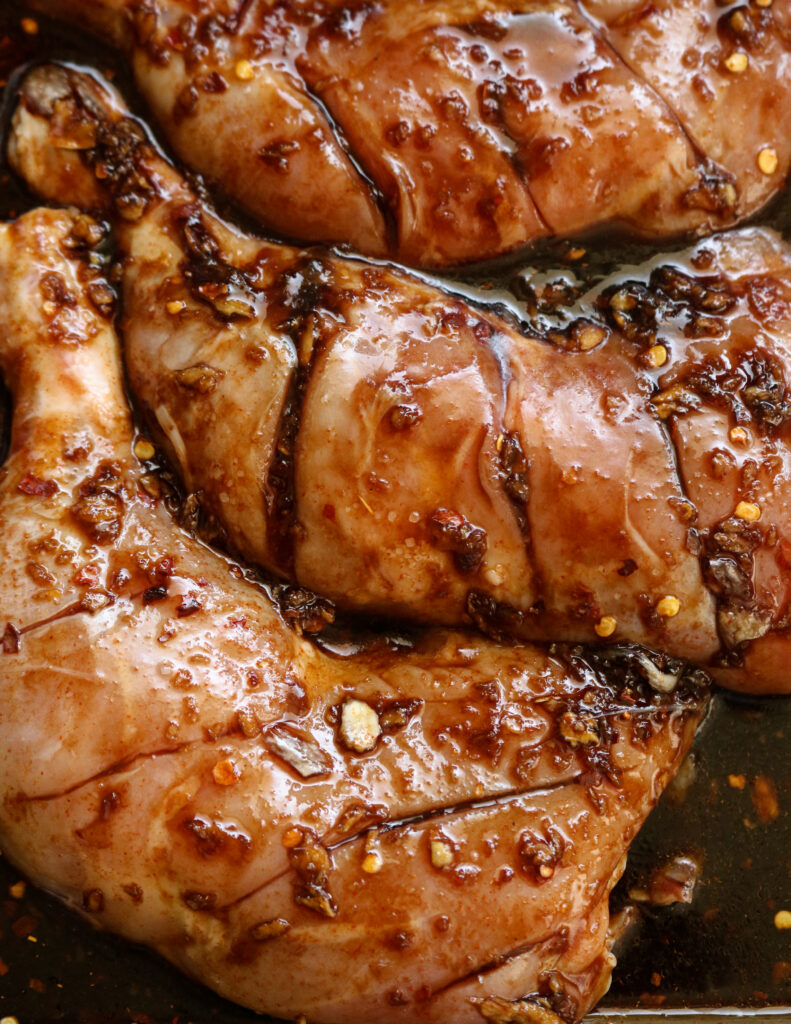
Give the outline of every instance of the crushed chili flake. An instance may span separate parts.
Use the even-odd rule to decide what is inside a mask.
[[[42,479],[32,474],[28,474],[22,479],[18,485],[18,490],[26,495],[47,498],[54,496],[59,490],[57,483],[55,481]]]

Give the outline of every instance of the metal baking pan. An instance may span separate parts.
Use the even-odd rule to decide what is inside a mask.
[[[721,1022],[748,1017],[752,1021],[791,1021],[791,931],[779,931],[773,921],[778,910],[791,908],[791,698],[743,698],[718,693],[680,781],[669,789],[633,845],[627,870],[613,897],[617,907],[661,864],[677,854],[693,854],[703,865],[692,903],[643,909],[620,950],[611,990],[590,1020],[600,1022],[704,1021]],[[47,895],[33,888],[0,856],[0,1017],[14,1017],[22,1024],[262,1024],[266,1019],[233,1005],[186,978],[149,952],[97,931]],[[31,16],[13,0],[0,0],[0,80],[12,91],[14,70],[30,61],[55,57],[109,70],[132,102],[135,94],[122,65],[112,54],[36,17],[37,32],[24,32],[21,19]],[[502,299],[519,316],[519,281],[524,280],[523,268],[512,260],[452,279],[451,285],[477,296]],[[591,256],[582,272],[591,275],[652,256],[652,248],[600,237],[587,243]],[[0,162],[0,215],[5,219],[20,213],[33,203]],[[785,196],[757,220],[781,230],[791,239],[791,197]],[[531,262],[543,274],[563,259],[557,246],[540,258],[531,253]],[[0,457],[7,416],[0,418]],[[767,786],[777,799],[766,806]],[[0,383],[0,413],[5,403]]]

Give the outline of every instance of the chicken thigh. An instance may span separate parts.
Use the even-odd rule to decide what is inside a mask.
[[[146,462],[151,447],[133,428],[123,391],[118,344],[110,323],[114,295],[102,276],[101,227],[78,213],[39,210],[0,228],[0,366],[13,401],[11,449],[0,472],[0,794],[0,842],[6,856],[97,924],[151,946],[217,991],[258,1011],[325,1024],[576,1020],[605,990],[611,967],[608,897],[633,836],[685,752],[706,700],[701,673],[668,675],[642,651],[604,667],[577,649],[549,655],[526,645],[499,646],[477,636],[443,631],[429,632],[405,648],[384,641],[349,655],[320,650],[284,625],[265,590],[174,523]],[[655,688],[640,680],[646,663]]]
[[[788,0],[754,4],[667,0],[649,5],[633,0],[558,3],[551,0],[344,0],[236,0],[33,0],[36,9],[93,29],[128,53],[138,85],[171,145],[191,167],[211,177],[276,233],[305,240],[347,242],[368,255],[389,254],[414,265],[445,265],[485,259],[542,238],[614,223],[653,238],[724,226],[753,213],[778,190],[791,165],[791,43]]]

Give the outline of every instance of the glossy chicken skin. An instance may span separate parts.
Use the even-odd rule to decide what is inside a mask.
[[[384,0],[380,3],[296,0],[287,3],[174,0],[35,0],[36,9],[92,27],[129,54],[138,84],[169,141],[191,167],[209,176],[277,233],[305,240],[347,242],[368,255],[389,254],[414,265],[442,265],[482,260],[549,235],[566,235],[613,221],[650,237],[723,227],[755,211],[778,190],[791,165],[791,146],[785,126],[791,118],[791,37],[788,32],[789,0],[768,5],[666,0],[649,5],[632,0],[559,3],[530,0]]]
[[[500,647],[480,637],[445,631],[426,634],[406,650],[384,642],[348,655],[323,653],[287,627],[262,589],[175,524],[159,495],[160,481],[143,462],[147,443],[134,432],[124,397],[117,340],[110,326],[112,296],[92,247],[102,230],[85,216],[46,210],[0,227],[0,366],[13,400],[12,447],[0,472],[0,691],[0,839],[4,853],[41,884],[107,928],[144,942],[231,999],[279,1017],[306,1015],[318,1024],[511,1020],[521,1011],[547,1021],[577,1019],[605,990],[612,967],[607,897],[622,868],[626,848],[688,746],[707,696],[700,675],[655,674],[664,694],[639,681],[645,654],[607,665],[607,677],[572,651],[565,663],[528,646]]]
[[[595,627],[604,616],[618,620],[614,638],[636,641],[692,660],[707,661],[718,648],[713,599],[703,584],[698,556],[687,549],[688,525],[677,512],[684,497],[670,444],[650,402],[652,381],[618,339],[584,352],[579,349],[607,337],[607,328],[580,320],[568,334],[569,351],[517,334],[505,324],[396,271],[260,242],[229,227],[200,205],[183,179],[147,144],[138,125],[123,114],[117,98],[94,80],[52,65],[27,77],[11,137],[10,157],[31,186],[49,198],[102,208],[114,217],[124,259],[124,336],[131,386],[160,429],[187,486],[225,530],[232,547],[268,568],[353,609],[449,624],[483,618],[491,601],[515,610],[523,637],[596,641]],[[681,602],[672,620],[654,612],[667,594]]]

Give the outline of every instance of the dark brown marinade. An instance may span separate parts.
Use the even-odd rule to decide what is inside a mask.
[[[331,853],[324,847],[313,832],[309,830],[303,830],[300,842],[289,850],[289,858],[294,875],[294,899],[296,903],[323,917],[334,918],[337,914],[338,908],[329,890],[329,883],[333,865]]]
[[[488,545],[486,530],[470,522],[461,514],[453,510],[438,507],[429,518],[429,535],[432,544],[440,550],[451,552],[457,570],[466,576],[474,573],[481,567]]]
[[[610,758],[611,745],[617,741],[619,720],[630,720],[633,733],[637,740],[646,740],[667,721],[669,714],[690,714],[699,712],[709,697],[712,683],[706,673],[674,658],[648,651],[635,644],[619,644],[611,647],[585,648],[574,645],[552,645],[551,650],[585,686],[570,700],[558,704],[555,710],[557,733],[563,741],[575,748],[590,772],[589,784],[594,786],[604,776],[616,786],[620,783],[620,775]],[[659,692],[651,682],[658,678],[673,687],[668,692]]]
[[[277,594],[279,608],[283,618],[299,635],[320,633],[335,620],[335,608],[332,602],[304,588],[298,587],[284,587]]]
[[[648,282],[628,280],[609,286],[598,297],[597,304],[610,325],[621,332],[625,338],[640,348],[646,348],[655,344],[662,321],[681,320],[686,337],[715,336],[725,330],[725,324],[717,318],[729,311],[736,302],[736,297],[730,293],[726,283],[716,278],[692,277],[675,267],[664,266],[655,269],[651,272]]]
[[[293,576],[296,512],[294,455],[301,422],[303,401],[315,361],[323,346],[325,340],[320,336],[314,339],[306,359],[302,358],[291,381],[278,428],[277,438],[264,489],[270,557],[275,566],[286,576]],[[280,312],[277,327],[292,336],[297,353],[301,350],[301,341],[309,318],[317,311],[324,307],[329,295],[330,271],[321,260],[309,257],[279,277],[272,301],[273,316]]]
[[[199,210],[194,205],[183,208],[177,215],[176,224],[185,254],[185,258],[180,268],[194,298],[209,306],[221,322],[226,322],[254,317],[256,309],[256,292],[251,286],[244,272],[223,259],[218,242],[206,227]]]
[[[83,530],[92,542],[102,545],[110,544],[120,535],[125,511],[125,499],[120,467],[115,463],[105,463],[98,468],[91,478],[82,483],[77,490],[77,499],[71,509],[72,518]]]
[[[737,357],[730,356],[728,364],[721,358],[712,358],[686,376],[681,383],[683,387],[703,401],[716,406],[724,406],[730,410],[737,424],[754,426],[764,436],[776,433],[791,417],[791,401],[784,371],[777,361],[757,346],[752,350],[739,352]]]
[[[523,449],[519,432],[503,432],[498,441],[500,472],[504,488],[514,508],[519,527],[525,542],[529,544],[530,534],[527,513],[529,497],[529,461]]]
[[[302,399],[306,375],[302,368],[298,368],[291,381],[279,425],[277,437],[264,488],[264,499],[267,516],[267,532],[270,560],[287,577],[293,575],[294,555],[294,539],[293,534],[296,518],[294,471],[294,451],[299,428]]]

